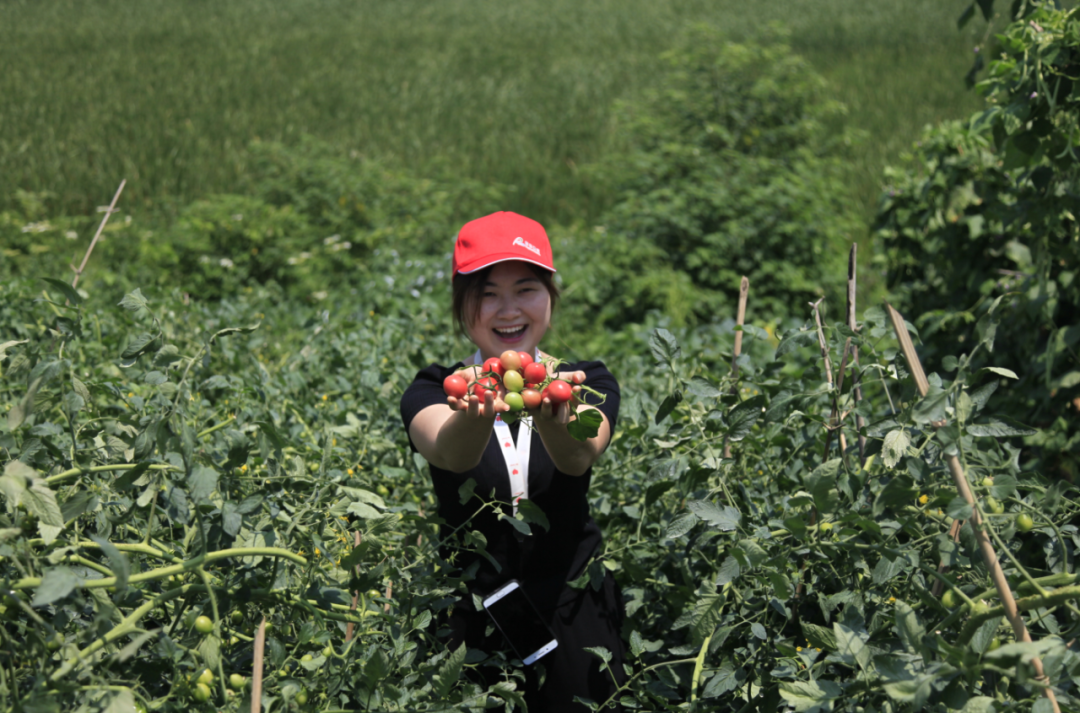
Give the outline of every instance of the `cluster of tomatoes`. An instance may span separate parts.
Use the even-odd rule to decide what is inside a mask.
[[[548,375],[548,368],[543,362],[535,361],[529,353],[507,350],[499,357],[485,360],[478,378],[471,382],[465,376],[466,372],[458,372],[447,377],[443,383],[445,394],[460,399],[465,398],[470,392],[483,400],[487,391],[495,392],[496,399],[508,404],[510,414],[515,414],[527,409],[537,409],[546,398],[555,406],[570,401],[573,395],[571,383]]]

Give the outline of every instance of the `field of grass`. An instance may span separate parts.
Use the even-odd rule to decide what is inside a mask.
[[[16,189],[53,192],[52,210],[81,214],[106,201],[121,177],[128,177],[126,205],[161,208],[214,192],[242,190],[248,167],[247,147],[254,138],[294,142],[307,133],[351,151],[386,157],[420,173],[446,167],[465,176],[516,187],[508,208],[562,222],[594,219],[610,198],[580,178],[578,168],[621,146],[610,117],[612,104],[656,83],[661,73],[657,58],[690,22],[710,22],[736,38],[751,35],[773,21],[791,29],[793,46],[834,83],[836,96],[849,106],[848,125],[866,133],[852,154],[850,183],[867,215],[873,207],[883,164],[894,160],[928,122],[967,114],[980,103],[961,83],[984,25],[978,20],[959,33],[954,22],[967,0],[866,2],[862,0],[761,0],[752,4],[730,0],[602,0],[444,1],[229,0],[174,3],[157,0],[7,0],[0,9],[0,207],[11,204]]]

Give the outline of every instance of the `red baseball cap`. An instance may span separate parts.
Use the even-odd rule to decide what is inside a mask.
[[[500,262],[515,260],[525,261],[555,273],[549,239],[542,225],[534,220],[512,212],[501,211],[466,223],[458,234],[453,257],[452,276],[472,273]]]

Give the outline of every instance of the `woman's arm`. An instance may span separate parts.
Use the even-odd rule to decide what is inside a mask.
[[[409,427],[409,434],[419,453],[433,466],[456,473],[464,472],[477,466],[490,440],[496,413],[507,408],[503,403],[499,409],[495,404],[495,394],[489,391],[485,393],[483,402],[475,395],[470,395],[463,399],[448,397],[447,404],[436,404],[425,408],[416,415]]]
[[[545,399],[534,418],[534,425],[555,465],[560,472],[573,476],[584,475],[606,448],[610,440],[610,425],[606,416],[600,411],[602,422],[595,437],[580,441],[572,437],[567,430],[571,408],[571,404],[553,404],[549,399]],[[564,378],[569,378],[574,384],[581,384],[585,379],[585,373],[581,371],[559,374]],[[584,410],[599,410],[592,406],[577,404],[578,413]],[[576,397],[570,403],[576,403]]]

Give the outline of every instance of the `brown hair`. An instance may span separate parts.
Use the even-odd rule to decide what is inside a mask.
[[[457,274],[452,281],[452,312],[454,324],[461,334],[467,336],[466,324],[479,318],[484,290],[493,265],[481,270],[467,274]],[[554,312],[560,297],[559,289],[554,282],[552,272],[526,263],[550,296],[552,313]],[[470,319],[466,320],[466,310],[470,311]]]

